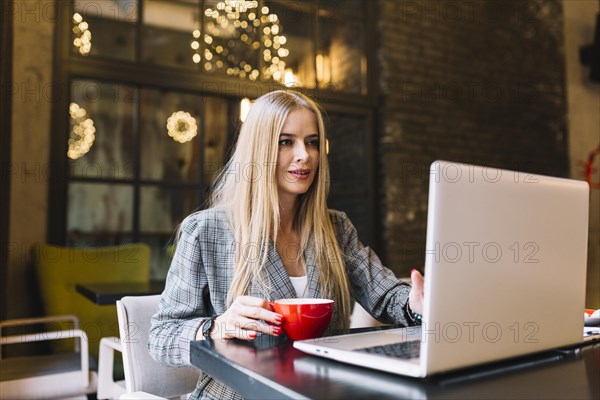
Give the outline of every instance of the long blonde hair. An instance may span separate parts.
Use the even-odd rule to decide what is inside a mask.
[[[305,250],[314,251],[316,266],[319,272],[320,297],[336,298],[337,319],[334,323],[343,328],[348,328],[351,302],[344,260],[329,215],[326,201],[329,190],[329,168],[325,146],[326,137],[322,115],[319,106],[308,97],[298,92],[279,90],[261,96],[253,104],[241,128],[233,155],[217,176],[210,200],[210,206],[222,208],[227,211],[236,241],[236,264],[232,283],[227,298],[228,305],[237,297],[248,293],[251,284],[255,281],[268,297],[270,293],[270,282],[263,275],[269,250],[270,238],[277,244],[277,233],[280,222],[279,203],[276,179],[276,170],[279,136],[288,114],[294,109],[305,108],[314,114],[319,130],[319,166],[314,180],[308,191],[300,196],[295,225],[300,237],[300,255],[305,254]]]

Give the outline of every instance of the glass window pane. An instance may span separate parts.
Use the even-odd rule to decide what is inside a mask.
[[[216,73],[251,81],[262,80],[283,83],[287,80],[288,86],[303,86],[314,87],[314,62],[311,55],[312,41],[311,30],[312,14],[311,1],[302,1],[290,3],[248,1],[244,2],[229,0],[222,1],[206,0],[203,15],[204,35],[200,43],[201,49],[199,62],[203,71],[210,73]]]
[[[242,4],[238,1],[224,0],[226,1],[208,0],[204,4],[203,20],[204,24],[204,35],[201,41],[200,64],[202,69],[206,72],[238,77],[242,79],[256,81],[262,72],[260,55],[260,46],[263,27],[272,24],[267,21],[261,21],[262,12],[258,2],[246,2]]]
[[[329,207],[343,211],[347,213],[358,230],[359,238],[366,244],[374,242],[370,236],[372,226],[369,203],[369,191],[370,187],[368,169],[364,167],[369,165],[368,145],[367,141],[368,135],[368,119],[364,116],[360,116],[335,113],[329,113],[326,122],[330,150],[329,159],[331,174],[331,191],[328,203]]]
[[[336,91],[366,94],[366,68],[367,64],[364,49],[365,32],[363,20],[346,18],[342,19],[326,17],[320,17],[319,22],[319,45],[316,57],[316,71],[319,87],[325,88]]]
[[[371,215],[367,193],[362,194],[348,193],[339,193],[335,194],[332,192],[328,201],[328,207],[332,209],[343,211],[347,214],[354,226],[356,227],[359,238],[363,244],[368,245],[373,244],[375,238],[370,236],[372,233],[370,229],[372,224],[371,221]]]
[[[141,116],[140,131],[141,139],[140,143],[141,149],[141,178],[146,179],[170,182],[183,182],[196,183],[200,182],[200,137],[202,100],[200,96],[181,93],[147,89],[141,89]]]
[[[73,35],[72,39],[74,52],[83,55],[99,56],[127,60],[135,60],[136,24],[138,17],[137,0],[104,0],[100,1],[94,0],[79,0],[74,2],[74,14],[72,19]]]
[[[374,242],[370,236],[371,218],[369,212],[369,180],[368,169],[364,167],[368,165],[369,157],[367,153],[368,123],[367,117],[335,113],[329,113],[326,121],[328,137],[330,146],[329,158],[331,174],[331,191],[328,203],[329,207],[343,211],[347,213],[358,230],[359,238],[366,244]]]
[[[140,230],[141,234],[147,234],[149,233],[170,236],[179,223],[188,215],[199,207],[201,203],[201,193],[200,189],[167,188],[162,186],[142,186],[140,191],[141,195],[140,214]]]
[[[195,54],[199,52],[200,22],[199,16],[200,6],[200,0],[187,0],[175,2],[168,0],[144,0],[143,7],[143,17],[144,25],[142,39],[142,62],[175,67],[197,68],[194,58]]]
[[[156,281],[165,281],[174,251],[173,236],[176,229],[174,226],[173,230],[173,234],[167,236],[161,235],[146,235],[142,234],[140,237],[140,241],[149,245],[151,250],[151,255],[150,259],[151,263],[150,274],[150,279]]]
[[[72,97],[69,109],[70,119],[70,128],[68,157],[71,175],[76,177],[122,179],[129,179],[133,177],[134,169],[134,132],[135,126],[134,105],[136,91],[134,87],[88,80],[72,81],[71,88]]]
[[[151,261],[151,279],[160,280],[165,279],[172,255],[172,241],[177,228],[184,218],[199,208],[202,202],[202,192],[198,189],[167,188],[162,186],[142,186],[140,192],[141,196],[140,215],[140,240],[150,245],[152,250]]]
[[[279,42],[283,36],[283,47],[290,53],[281,60],[285,63],[284,74],[281,78],[273,76],[273,80],[283,83],[290,87],[300,87],[313,88],[315,84],[315,64],[313,42],[314,22],[313,0],[298,1],[283,3],[279,1],[265,1],[265,5],[269,8],[270,13],[277,15],[280,27]],[[275,49],[274,43],[271,47],[265,46],[264,50],[271,50],[271,56],[275,51],[279,54],[279,49]],[[271,77],[267,74],[263,77],[267,80]],[[265,55],[263,52],[263,60]]]
[[[326,119],[327,130],[330,151],[328,156],[330,165],[331,175],[331,188],[332,192],[344,192],[360,190],[364,189],[368,187],[368,171],[365,165],[368,165],[368,156],[367,152],[368,146],[367,140],[368,136],[368,128],[367,119],[363,116],[357,116],[334,113],[329,113]]]
[[[231,106],[229,101],[224,99],[213,97],[206,97],[204,103],[205,108],[204,117],[204,125],[205,129],[204,140],[204,159],[203,166],[204,184],[211,185],[215,174],[226,162],[227,152],[231,146],[229,134],[230,115],[236,115],[230,112]]]
[[[318,0],[319,12],[319,17],[336,15],[339,17],[343,15],[349,17],[361,17],[365,15],[364,0]]]
[[[111,184],[79,183],[73,182],[69,184],[67,210],[67,245],[110,245],[130,242],[133,222],[133,188],[123,185]]]

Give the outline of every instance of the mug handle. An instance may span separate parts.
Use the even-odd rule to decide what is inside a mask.
[[[272,310],[273,311],[275,311],[274,304],[276,303],[272,301],[269,301],[268,303]],[[273,324],[267,321],[266,323],[271,326],[279,326],[274,324]]]

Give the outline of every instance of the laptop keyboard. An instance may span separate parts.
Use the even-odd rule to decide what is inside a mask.
[[[357,349],[355,351],[388,356],[389,357],[404,359],[416,358],[419,357],[421,344],[420,340],[416,340],[412,341],[409,341],[390,344]]]

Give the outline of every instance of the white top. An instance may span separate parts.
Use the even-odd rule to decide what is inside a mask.
[[[306,276],[296,277],[289,277],[293,287],[294,287],[296,294],[297,297],[304,297],[304,293],[307,285],[307,276],[305,275]]]

